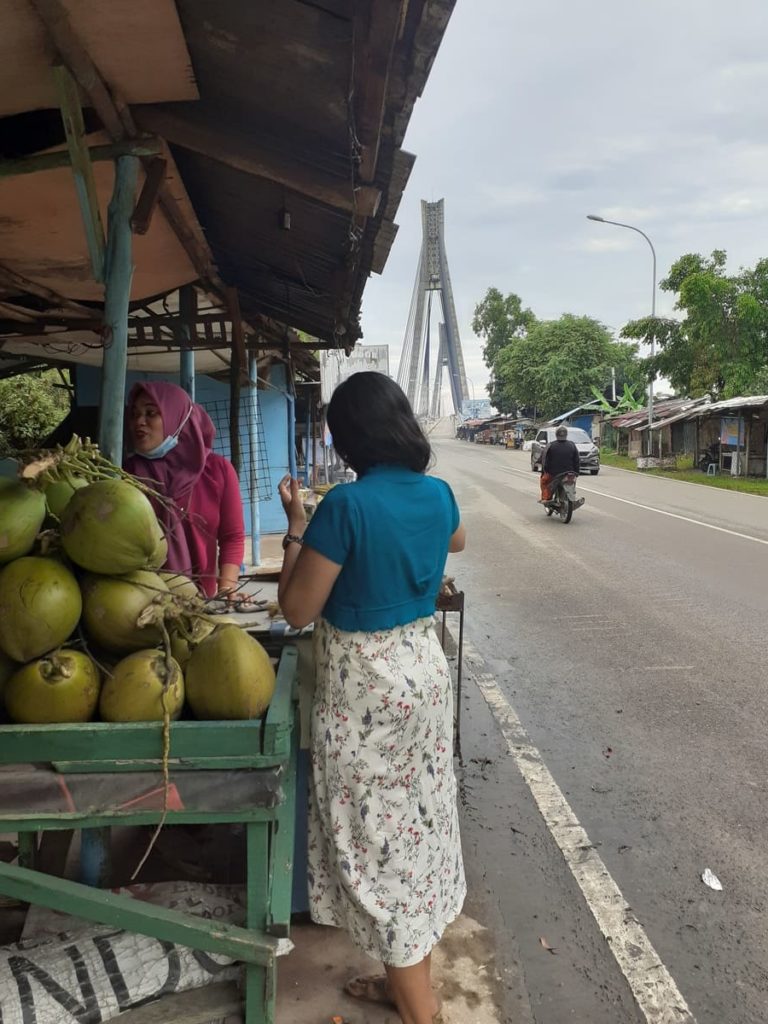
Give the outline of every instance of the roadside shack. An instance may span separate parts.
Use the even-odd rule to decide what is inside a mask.
[[[360,334],[360,303],[368,274],[382,271],[397,230],[394,218],[415,157],[401,149],[413,105],[422,92],[454,0],[317,4],[187,0],[83,6],[64,0],[5,4],[0,125],[0,373],[13,374],[60,366],[73,382],[72,426],[94,421],[101,454],[121,465],[126,384],[155,376],[176,381],[195,399],[222,407],[218,425],[239,475],[254,539],[274,507],[274,478],[296,467],[296,391],[313,379],[312,354],[323,348],[351,349]],[[275,696],[263,717],[238,721],[181,719],[166,726],[161,722],[12,724],[0,719],[0,832],[18,834],[18,863],[0,862],[0,896],[162,943],[169,962],[180,947],[193,951],[191,968],[172,972],[141,1000],[202,985],[232,964],[245,963],[245,1021],[250,1024],[274,1021],[276,960],[289,951],[296,756],[299,739],[296,712],[297,653],[284,637],[250,624],[278,664]],[[114,825],[207,824],[235,823],[245,831],[247,883],[240,917],[209,918],[109,891],[109,834]],[[136,1006],[125,978],[113,972],[91,988],[91,1011],[105,1021]],[[60,878],[72,830],[80,833],[80,882]],[[77,975],[78,992],[62,994],[58,1012],[84,996],[82,967]]]

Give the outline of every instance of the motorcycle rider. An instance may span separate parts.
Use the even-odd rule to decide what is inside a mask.
[[[578,449],[575,443],[569,440],[567,427],[562,424],[556,428],[555,436],[556,440],[547,446],[543,461],[540,481],[541,493],[540,503],[545,503],[552,498],[550,484],[555,477],[567,472],[572,472],[578,475],[580,470],[580,462]]]

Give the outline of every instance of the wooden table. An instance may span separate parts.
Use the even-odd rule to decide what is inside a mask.
[[[245,1024],[272,1024],[275,1018],[276,956],[288,951],[294,842],[296,761],[298,740],[297,699],[297,653],[293,647],[284,647],[280,660],[275,695],[264,720],[221,722],[178,721],[171,724],[170,763],[171,791],[182,795],[169,801],[167,824],[239,823],[245,825],[247,848],[247,908],[245,928],[233,926],[150,905],[120,894],[45,874],[35,867],[36,834],[80,828],[87,837],[100,837],[112,825],[155,825],[162,815],[161,723],[28,726],[0,725],[0,765],[13,766],[0,772],[0,831],[19,833],[20,865],[0,864],[0,894],[162,940],[236,958],[245,964]],[[141,799],[127,799],[136,784],[143,793]],[[49,793],[48,776],[56,780],[57,796]]]

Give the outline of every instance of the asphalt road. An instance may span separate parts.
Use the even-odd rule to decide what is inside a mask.
[[[527,454],[438,438],[435,472],[452,484],[468,529],[467,551],[450,559],[448,570],[467,594],[467,633],[510,704],[699,1024],[761,1024],[768,1020],[768,826],[766,808],[768,766],[768,500],[609,469],[578,482],[586,503],[569,525],[545,517]],[[469,681],[465,703],[464,784],[472,873],[483,881],[499,937],[521,963],[536,1024],[586,1021],[595,1024],[643,1021],[632,994],[484,702]],[[723,883],[723,892],[711,891],[699,877],[709,867]]]

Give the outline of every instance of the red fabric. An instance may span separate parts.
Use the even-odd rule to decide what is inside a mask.
[[[551,474],[542,472],[540,479],[541,499],[544,501],[549,501],[552,497],[550,485],[553,478]]]
[[[140,393],[148,395],[161,412],[165,437],[179,431],[177,446],[161,459],[146,459],[136,452],[125,459],[124,468],[170,499],[172,507],[155,502],[155,510],[165,530],[169,548],[166,568],[195,576],[208,596],[215,594],[217,583],[217,565],[242,563],[244,551],[244,529],[242,503],[237,475],[231,463],[210,451],[216,431],[206,411],[192,401],[183,389],[169,382],[149,381],[135,384],[128,395],[129,409]]]

